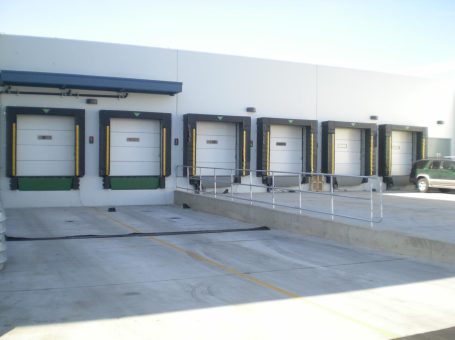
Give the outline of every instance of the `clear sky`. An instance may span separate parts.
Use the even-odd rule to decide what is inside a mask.
[[[90,0],[0,0],[0,33],[78,39],[163,47],[296,61],[442,78],[455,78],[455,0],[242,0],[219,1],[199,0]]]

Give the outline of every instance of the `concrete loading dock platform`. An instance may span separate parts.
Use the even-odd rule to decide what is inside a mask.
[[[319,208],[326,205],[330,211],[330,196],[305,195],[302,214],[291,208],[298,199],[298,193],[275,193],[276,208],[272,210],[272,195],[268,193],[254,193],[255,204],[249,205],[249,194],[237,194],[232,202],[230,195],[218,195],[215,201],[210,194],[200,195],[179,191],[175,195],[175,202],[180,204],[185,203],[198,210],[213,213],[251,223],[297,232],[354,246],[359,246],[419,258],[426,261],[444,262],[455,265],[455,228],[453,224],[455,217],[454,207],[455,195],[438,193],[421,194],[414,192],[393,192],[384,194],[383,201],[384,217],[383,221],[372,226],[366,222],[335,216],[333,221],[329,215],[305,211],[305,209]],[[354,217],[369,216],[369,203],[360,206],[359,200],[348,200],[348,196],[356,197],[356,192],[346,192],[347,196],[341,195],[335,202],[336,207],[335,212],[342,211],[347,215]]]
[[[176,206],[134,206],[117,208],[117,212],[107,212],[108,208],[8,209],[8,236],[33,237],[80,235],[117,235],[140,231],[151,232],[174,231],[175,235],[140,237],[119,237],[9,242],[9,262],[0,276],[0,331],[5,339],[53,337],[63,339],[74,337],[142,338],[152,334],[159,339],[233,339],[277,339],[326,338],[349,339],[395,339],[420,333],[454,336],[455,306],[452,302],[455,291],[455,267],[421,262],[400,256],[348,246],[283,230],[233,231],[259,226]],[[202,231],[231,229],[231,232],[207,233]],[[194,235],[188,231],[201,231]]]

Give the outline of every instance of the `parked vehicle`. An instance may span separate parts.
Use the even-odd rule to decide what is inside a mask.
[[[455,159],[451,158],[443,159],[428,159],[420,160],[414,163],[410,175],[410,181],[415,184],[420,192],[427,192],[429,188],[437,188],[443,191],[450,189],[455,189]]]

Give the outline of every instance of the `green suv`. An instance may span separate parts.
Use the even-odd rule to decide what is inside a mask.
[[[450,189],[455,189],[455,160],[449,159],[426,159],[424,160],[420,160],[414,163],[410,175],[410,181],[415,184],[420,192],[427,192],[429,188],[437,188],[443,191]]]

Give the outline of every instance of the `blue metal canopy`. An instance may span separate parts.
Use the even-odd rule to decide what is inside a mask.
[[[20,71],[2,70],[0,73],[0,85],[7,85],[54,88],[65,89],[78,89],[106,91],[159,94],[174,95],[182,91],[182,82],[177,82],[141,79],[111,77],[69,74]]]

